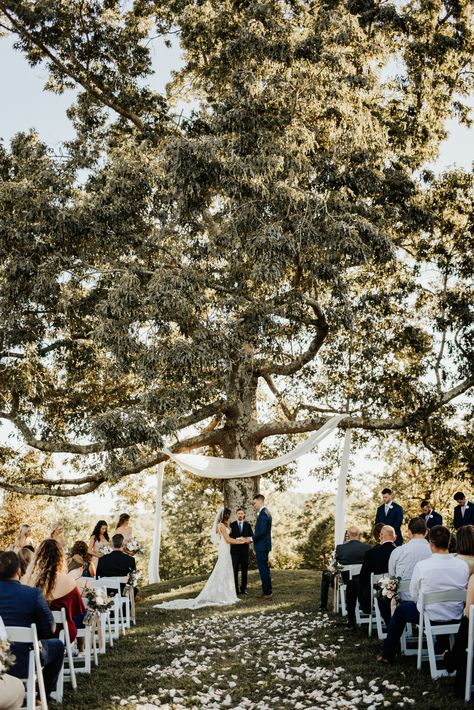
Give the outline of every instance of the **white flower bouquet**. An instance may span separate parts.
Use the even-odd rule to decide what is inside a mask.
[[[106,611],[112,607],[114,603],[113,599],[108,597],[105,589],[101,588],[90,588],[85,593],[85,597],[87,600],[87,612],[84,618],[84,624],[87,626],[92,624],[99,614]]]
[[[124,549],[125,551],[133,555],[138,554],[144,554],[144,547],[134,538],[132,538],[125,544]]]
[[[106,544],[103,544],[103,545],[99,547],[99,552],[104,556],[110,554],[113,550],[113,549],[110,545]]]
[[[392,600],[399,601],[398,589],[401,578],[390,575],[386,575],[379,580],[375,585],[375,589],[378,597],[383,598],[384,597],[391,601]]]
[[[142,579],[142,574],[140,571],[136,570],[131,570],[128,577],[128,581],[127,584],[132,587],[138,587]]]
[[[337,561],[336,557],[334,555],[329,561],[327,568],[330,573],[339,579],[342,579],[342,575],[343,565]]]
[[[2,677],[15,662],[15,656],[11,653],[10,648],[10,642],[6,639],[0,639],[0,677]]]

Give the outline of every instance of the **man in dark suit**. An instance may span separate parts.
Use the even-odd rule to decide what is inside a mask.
[[[401,526],[403,522],[404,511],[402,507],[393,501],[391,488],[384,488],[382,492],[383,504],[377,508],[375,523],[380,523],[394,527],[396,534],[396,545],[398,546],[403,544],[403,538],[401,532]]]
[[[360,531],[356,526],[352,525],[347,529],[347,542],[337,545],[335,551],[335,557],[337,561],[344,566],[362,564],[366,553],[370,549],[370,545],[360,542]],[[348,626],[352,628],[355,624],[355,612],[359,582],[359,576],[355,575],[351,580],[348,573],[343,573],[343,580],[346,585],[346,601],[348,621]],[[325,611],[327,608],[329,589],[332,575],[327,569],[323,573],[321,583],[321,597],[320,610]]]
[[[458,492],[454,494],[454,499],[457,503],[454,509],[453,525],[456,531],[461,527],[468,525],[474,525],[474,503],[469,502],[466,498],[463,492]]]
[[[359,591],[358,596],[361,608],[367,614],[371,613],[370,603],[371,591],[370,586],[371,578],[371,574],[379,574],[388,573],[388,566],[390,555],[396,547],[395,543],[396,537],[395,529],[391,526],[385,525],[380,532],[380,542],[366,552],[359,577]]]
[[[241,594],[246,595],[248,575],[249,557],[249,544],[244,545],[231,545],[231,555],[234,572],[235,586],[237,595]],[[231,523],[231,528],[230,537],[236,539],[240,537],[251,538],[253,534],[252,527],[245,519],[245,512],[242,507],[236,510],[236,521]],[[241,571],[241,584],[239,588],[238,582],[239,568]]]
[[[117,534],[112,537],[113,552],[99,558],[96,573],[96,578],[107,577],[126,577],[132,570],[136,570],[136,563],[134,557],[123,552],[122,550],[124,539],[122,534]],[[122,593],[126,584],[121,584]],[[112,589],[107,593],[113,593]]]
[[[430,504],[428,500],[422,500],[420,505],[422,512],[421,518],[424,519],[427,529],[430,529],[436,525],[443,525],[443,519],[441,515],[432,509]]]
[[[63,664],[64,656],[64,643],[58,639],[52,638],[55,628],[53,616],[40,589],[20,584],[21,572],[20,561],[15,552],[9,551],[0,554],[0,616],[6,626],[30,627],[32,623],[36,624],[38,637],[41,641],[41,657],[46,694],[49,699],[51,693],[55,690],[58,677]],[[18,678],[28,678],[29,656],[29,644],[13,643],[12,652],[16,659],[15,663],[7,673]]]
[[[265,497],[261,494],[254,496],[254,505],[257,512],[257,519],[255,531],[252,537],[259,572],[262,584],[262,593],[261,598],[268,600],[272,599],[272,584],[268,559],[272,546],[271,536],[272,518],[268,510],[265,506]]]

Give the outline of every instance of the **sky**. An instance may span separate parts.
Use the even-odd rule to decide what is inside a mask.
[[[0,112],[0,138],[6,145],[18,131],[36,130],[42,140],[53,148],[58,148],[62,142],[73,137],[72,127],[66,115],[66,110],[73,98],[72,91],[60,96],[43,90],[46,77],[46,70],[40,66],[31,68],[20,52],[14,50],[11,38],[0,38],[0,94],[2,101]],[[450,136],[441,147],[438,159],[432,167],[437,170],[455,166],[469,170],[474,162],[474,128],[469,129],[450,119],[446,125]],[[153,62],[156,72],[152,82],[154,88],[162,92],[173,71],[179,68],[180,59],[179,47],[175,44],[168,48],[160,41],[155,41],[152,46]],[[297,492],[310,493],[326,488],[334,487],[334,480],[322,485],[309,474],[323,452],[335,440],[332,434],[328,441],[322,444],[318,452],[301,458],[298,467],[298,480],[292,489]],[[369,449],[356,454],[353,460],[354,469],[361,475],[365,471],[383,474],[383,462],[377,459]],[[110,495],[94,494],[86,498],[92,512],[106,513],[114,503]],[[5,437],[8,428],[2,427],[0,431],[0,440]]]

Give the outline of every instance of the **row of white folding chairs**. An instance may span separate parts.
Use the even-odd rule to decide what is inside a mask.
[[[371,614],[362,613],[357,599],[355,612],[356,620],[356,624],[360,626],[368,624],[368,635],[371,636],[374,623],[379,631],[381,628],[381,621],[377,616],[378,605],[375,605],[375,600],[374,585],[383,575],[377,575],[371,574],[370,589],[370,604]],[[336,612],[340,611],[343,617],[347,615],[346,598],[346,584],[340,582],[337,589],[336,602]],[[349,576],[349,580],[360,574],[362,566],[361,564],[343,566],[341,572],[346,572]]]
[[[62,702],[65,679],[70,681],[74,691],[77,687],[76,673],[91,673],[91,654],[93,654],[94,664],[98,666],[98,639],[101,638],[100,653],[105,653],[107,637],[111,648],[120,635],[120,629],[124,635],[126,628],[130,628],[131,623],[136,623],[134,601],[131,597],[121,595],[121,584],[126,583],[127,578],[114,578],[90,580],[94,588],[114,589],[114,604],[112,609],[99,615],[100,635],[99,629],[89,626],[77,630],[77,638],[84,638],[84,661],[81,666],[79,657],[74,657],[66,616],[65,609],[51,612],[56,624],[62,626],[59,636],[65,647],[65,661],[60,673],[54,697],[58,704]],[[23,679],[26,685],[26,710],[34,710],[36,703],[36,683],[38,686],[41,710],[48,709],[41,665],[40,650],[35,623],[29,627],[5,627],[0,617],[0,639],[4,635],[13,643],[29,643],[32,647],[29,656],[29,669],[28,678]]]

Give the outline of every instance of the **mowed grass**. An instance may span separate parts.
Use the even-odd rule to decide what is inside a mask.
[[[166,611],[155,609],[152,605],[167,599],[196,596],[202,586],[204,578],[184,578],[142,589],[137,611],[137,624],[108,651],[90,676],[78,675],[78,691],[74,692],[67,688],[63,707],[73,710],[112,710],[126,706],[174,708],[193,707],[251,708],[406,707],[421,704],[424,710],[442,710],[466,707],[464,703],[454,698],[451,679],[431,680],[427,665],[418,673],[415,657],[403,658],[395,666],[378,665],[375,659],[380,643],[374,638],[368,640],[366,631],[346,631],[343,620],[331,614],[327,617],[318,613],[320,574],[312,571],[273,571],[274,601],[268,602],[257,599],[260,589],[257,573],[250,573],[249,595],[237,605],[223,608],[209,607],[198,610]],[[324,691],[321,696],[317,695],[319,683]]]

